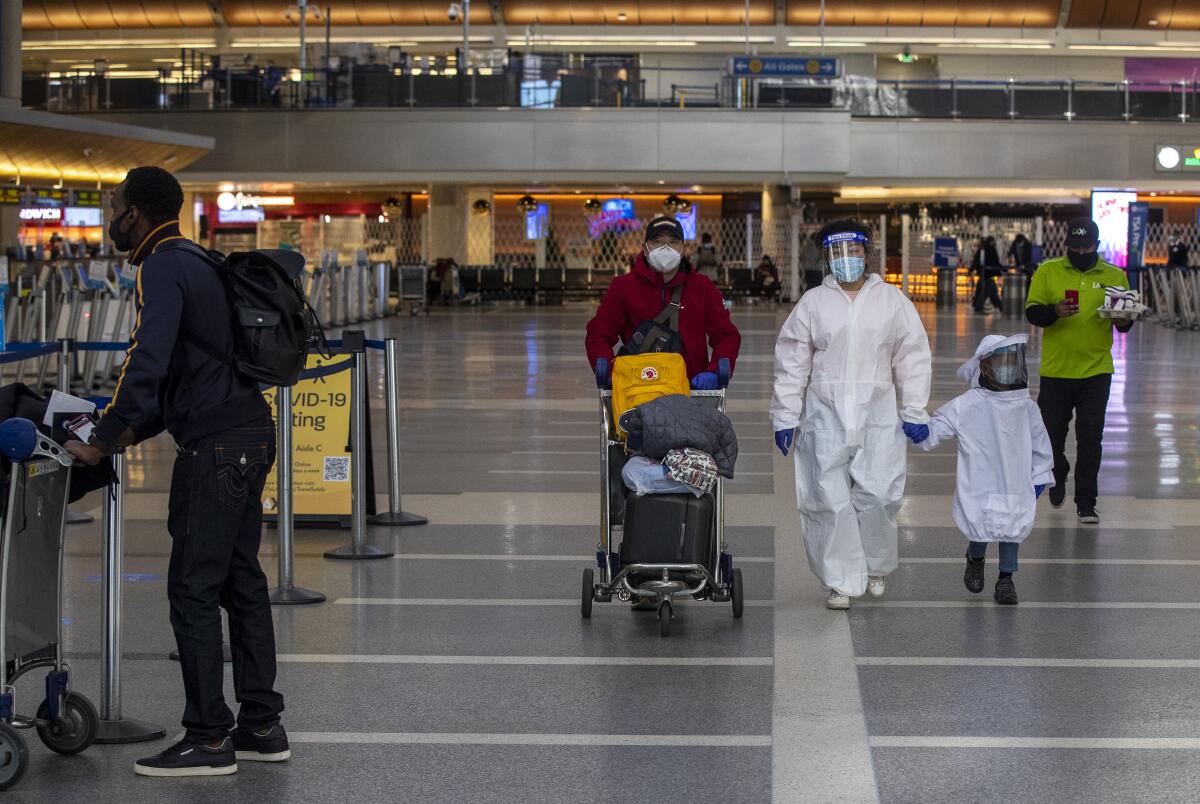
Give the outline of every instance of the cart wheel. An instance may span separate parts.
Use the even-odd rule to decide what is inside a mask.
[[[0,722],[0,790],[5,790],[16,784],[24,774],[28,763],[28,750],[23,739],[14,728],[6,723]]]
[[[671,622],[673,618],[673,609],[672,604],[669,599],[663,601],[659,606],[658,615],[660,627],[660,636],[665,638],[670,635]]]
[[[731,584],[731,595],[733,614],[734,618],[741,618],[743,614],[744,600],[744,592],[742,578],[742,572],[740,568],[733,569]]]
[[[54,752],[65,755],[72,755],[83,751],[91,745],[98,731],[99,725],[99,717],[93,704],[84,696],[75,692],[69,692],[64,698],[62,710],[57,720],[37,724],[37,731],[40,738],[45,745]],[[38,720],[46,721],[48,714],[46,702],[44,700],[37,710]]]
[[[593,569],[589,568],[583,571],[581,598],[581,614],[584,619],[589,619],[591,615],[595,589],[594,588],[594,573]]]

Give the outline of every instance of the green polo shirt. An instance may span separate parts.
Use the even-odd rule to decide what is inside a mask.
[[[1063,300],[1068,289],[1078,290],[1080,311],[1074,316],[1060,319],[1044,330],[1041,376],[1070,379],[1081,379],[1103,374],[1111,374],[1114,370],[1112,355],[1113,333],[1112,320],[1099,317],[1096,311],[1105,303],[1105,286],[1129,287],[1125,272],[1101,259],[1092,268],[1083,273],[1071,265],[1065,256],[1042,263],[1034,274],[1026,305],[1055,305]]]

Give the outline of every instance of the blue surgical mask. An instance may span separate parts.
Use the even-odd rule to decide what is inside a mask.
[[[1024,382],[1023,373],[1019,365],[1011,364],[1003,364],[994,368],[993,373],[993,379],[997,384],[1002,385],[1009,386]]]
[[[865,257],[838,257],[831,260],[830,267],[835,279],[844,284],[851,284],[858,281],[863,275],[865,271]]]

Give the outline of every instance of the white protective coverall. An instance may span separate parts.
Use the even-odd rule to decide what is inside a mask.
[[[980,359],[1001,347],[1028,342],[1027,334],[1008,337],[989,335],[984,338],[974,356],[958,369],[958,376],[971,386],[968,391],[952,400],[935,412],[930,423],[930,437],[919,446],[928,452],[949,438],[958,438],[956,490],[952,506],[953,519],[960,530],[969,540],[979,542],[1023,542],[1032,530],[1036,511],[1035,485],[1053,486],[1053,458],[1049,438],[1039,409],[1027,390],[993,391],[979,386]]]
[[[852,597],[863,596],[869,576],[885,576],[898,566],[896,517],[905,484],[906,439],[900,427],[901,420],[919,425],[930,421],[926,411],[931,381],[931,355],[926,333],[913,303],[899,290],[873,273],[852,301],[832,276],[803,296],[783,326],[776,343],[774,393],[769,411],[774,431],[799,427],[794,453],[798,504],[809,565],[825,586]]]

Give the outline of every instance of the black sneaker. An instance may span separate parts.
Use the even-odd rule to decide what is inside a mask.
[[[207,776],[235,774],[238,769],[232,740],[226,738],[215,748],[185,739],[155,756],[138,760],[135,764],[135,771],[138,775],[160,777]]]
[[[1094,525],[1099,524],[1100,520],[1097,509],[1093,506],[1080,506],[1077,511],[1079,523]]]
[[[1049,490],[1049,500],[1052,508],[1057,509],[1061,509],[1065,501],[1066,490],[1065,485],[1056,485]]]
[[[964,576],[964,583],[968,591],[977,594],[983,591],[985,581],[984,574],[985,558],[974,559],[968,553],[966,564],[966,568]]]
[[[289,759],[291,755],[289,743],[284,727],[279,723],[267,729],[256,731],[235,728],[230,731],[230,737],[238,760],[269,762],[281,762]]]
[[[1005,605],[1018,605],[1018,599],[1014,584],[1010,575],[1002,574],[997,581],[994,594],[994,599],[998,604]]]

